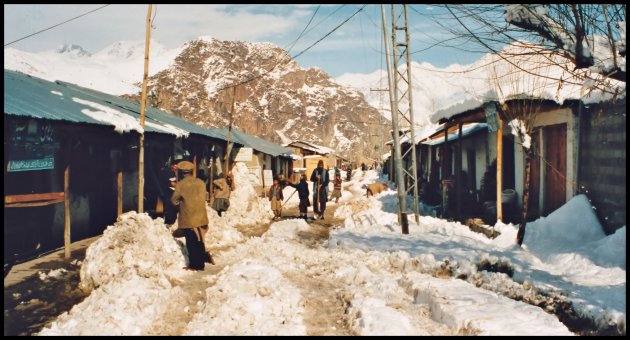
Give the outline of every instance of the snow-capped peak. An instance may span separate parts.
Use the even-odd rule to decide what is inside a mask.
[[[87,56],[87,57],[91,56],[91,53],[85,50],[85,49],[78,45],[65,43],[59,46],[56,51],[57,53],[66,55],[74,57],[82,57]]]

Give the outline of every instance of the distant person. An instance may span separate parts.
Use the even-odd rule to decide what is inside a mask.
[[[338,203],[339,198],[341,197],[342,183],[341,175],[339,174],[335,174],[335,177],[333,181],[333,191],[331,195],[331,201],[334,197],[335,199],[335,203]]]
[[[348,182],[351,178],[352,170],[351,166],[348,166],[346,172],[346,179]]]
[[[323,164],[323,160],[318,160],[317,168],[313,170],[310,180],[313,182],[314,193],[313,208],[315,216],[315,219],[319,218],[323,220],[326,207],[327,196],[327,192],[329,181],[329,176],[328,171],[325,170]]]
[[[235,185],[234,176],[232,172],[233,171],[229,171],[225,179],[230,191],[234,191],[235,189]]]
[[[293,184],[287,181],[285,183],[292,187],[296,188],[300,201],[299,205],[300,217],[301,218],[307,219],[307,210],[310,205],[309,196],[309,189],[308,184],[306,178],[306,174],[301,174],[299,184]]]
[[[226,179],[219,177],[213,181],[214,191],[214,197],[212,207],[217,212],[220,217],[223,212],[229,209],[230,204],[230,200],[231,190],[229,185]]]
[[[339,174],[340,174],[340,169],[336,166],[334,166],[334,174],[335,176]]]
[[[204,270],[205,263],[208,259],[208,255],[205,250],[203,236],[208,229],[209,222],[206,207],[206,191],[204,181],[192,176],[193,164],[187,161],[182,161],[176,165],[182,179],[178,181],[170,201],[175,205],[179,207],[178,224],[178,229],[182,230],[184,235],[189,256],[189,265],[183,269],[197,271]]]
[[[273,183],[269,190],[269,194],[268,196],[271,203],[271,207],[274,214],[274,218],[278,218],[281,217],[282,202],[284,198],[283,194],[282,189],[277,178],[273,178]]]

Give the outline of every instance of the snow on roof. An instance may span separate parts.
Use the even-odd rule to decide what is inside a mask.
[[[436,124],[429,124],[431,125],[419,126],[414,129],[414,145],[421,141],[428,137],[437,131],[440,125]],[[405,143],[409,141],[411,137],[411,133],[408,133],[398,140],[401,144]]]
[[[318,145],[311,142],[299,140],[296,140],[291,142],[287,144],[282,144],[285,146],[289,146],[294,147],[301,148],[319,153],[324,155],[329,154],[334,154],[335,150],[332,149],[327,147]]]
[[[488,127],[487,123],[471,123],[469,124],[464,124],[462,127],[462,137],[472,134],[474,132],[485,129]],[[440,137],[434,139],[430,139],[422,142],[422,144],[431,145],[438,145],[444,143],[445,139],[443,134],[441,134]],[[458,140],[459,132],[460,131],[456,130],[448,134],[448,141]]]
[[[433,98],[436,109],[428,115],[431,122],[436,123],[441,120],[463,112],[481,107],[485,102],[492,101],[504,102],[515,99],[540,99],[551,100],[561,105],[565,100],[580,100],[585,103],[595,103],[613,99],[613,94],[594,89],[595,83],[604,81],[602,75],[591,76],[585,75],[583,79],[578,79],[567,71],[575,68],[574,64],[567,59],[557,55],[552,55],[541,50],[540,46],[521,42],[517,42],[510,45],[501,51],[503,57],[495,55],[487,55],[472,65],[470,72],[460,72],[437,80],[435,86],[439,88],[444,87],[450,87],[451,91],[442,91]],[[625,83],[614,80],[608,79],[612,91],[617,90],[621,95],[617,97],[625,97]]]

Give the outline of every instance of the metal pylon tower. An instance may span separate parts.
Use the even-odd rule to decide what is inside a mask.
[[[390,64],[389,56],[384,5],[381,5],[388,71],[394,143],[395,154],[394,160],[399,201],[399,220],[404,234],[408,234],[407,208],[406,199],[408,193],[413,192],[413,207],[416,223],[419,223],[418,206],[418,193],[416,163],[415,138],[411,78],[411,62],[409,48],[409,35],[406,5],[395,5],[391,4],[392,26],[391,40],[392,44],[392,60]],[[410,146],[403,155],[401,151],[400,140],[405,137],[409,142]],[[404,168],[402,160],[411,152],[411,165],[408,169]],[[396,15],[396,6],[402,6],[402,13]],[[403,73],[398,67],[406,62],[406,69]],[[410,186],[406,189],[406,183],[409,178]],[[397,34],[400,30],[401,34]]]

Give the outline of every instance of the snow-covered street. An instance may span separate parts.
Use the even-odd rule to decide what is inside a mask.
[[[422,216],[418,225],[410,214],[410,234],[403,235],[397,222],[395,192],[390,190],[374,197],[366,198],[361,185],[379,180],[375,171],[356,172],[350,182],[344,182],[344,194],[338,203],[331,202],[324,221],[306,221],[299,219],[272,221],[267,199],[257,198],[247,183],[246,172],[236,172],[237,187],[229,213],[220,217],[210,208],[211,229],[204,240],[215,257],[216,265],[207,265],[204,272],[191,272],[181,269],[186,264],[184,239],[174,239],[161,219],[151,220],[146,214],[126,213],[89,247],[81,267],[81,287],[89,296],[42,329],[40,335],[462,335],[561,335],[584,334],[590,331],[610,332],[612,326],[625,335],[625,260],[611,256],[625,246],[625,228],[607,237],[587,232],[590,221],[583,215],[577,216],[583,223],[573,224],[575,245],[563,241],[562,250],[553,239],[567,234],[545,231],[545,223],[553,222],[553,215],[529,225],[523,249],[513,244],[517,227],[498,223],[494,228],[501,233],[498,238],[490,239],[458,223]],[[294,194],[285,206],[285,213],[294,209],[298,201]],[[241,232],[258,226],[260,236],[249,236]],[[573,211],[580,202],[570,201],[564,208]],[[284,197],[289,197],[294,189],[286,187]],[[595,258],[594,249],[607,249]]]

